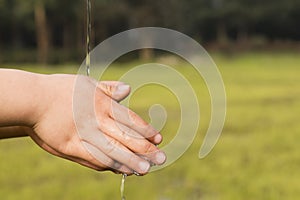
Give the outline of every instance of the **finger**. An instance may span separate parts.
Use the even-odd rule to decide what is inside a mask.
[[[118,170],[111,168],[109,170],[116,174],[127,174],[125,175],[130,176],[134,174],[134,172],[127,167],[128,166],[122,165],[119,170]]]
[[[165,161],[165,156],[155,145],[139,135],[137,132],[131,129],[126,126],[114,121],[110,119],[102,125],[101,130],[105,132],[105,134],[109,135],[110,137],[115,139],[125,146],[133,152],[136,153],[141,156],[150,161],[154,164],[159,165],[163,164]]]
[[[103,152],[93,145],[87,142],[84,141],[82,142],[85,148],[96,160],[93,159],[89,162],[95,163],[100,162],[107,166],[107,168],[111,170],[112,171],[121,173],[132,174],[132,170],[118,162],[115,161],[108,156],[103,153]]]
[[[95,170],[100,171],[104,171],[109,169],[105,166],[100,167],[92,163],[77,157],[67,155],[59,152],[49,146],[45,144],[43,148],[44,149],[50,153],[56,156],[72,161],[77,163],[81,165],[89,168]]]
[[[129,150],[116,140],[110,137],[99,131],[97,132],[99,133],[91,133],[87,135],[82,139],[86,142],[90,144],[95,147],[102,152],[113,160],[125,165],[130,169],[137,172],[141,174],[146,174],[150,167],[150,163],[140,157]],[[93,155],[99,153],[95,151],[92,152],[93,156],[101,158],[101,155],[95,155]],[[110,163],[110,166],[114,165]],[[117,167],[112,167],[115,168]]]
[[[125,166],[124,165],[119,167],[119,172],[118,169],[114,169],[110,166],[111,167],[107,167],[111,164],[107,163],[107,165],[106,165],[100,162],[92,156],[86,151],[82,151],[82,148],[79,148],[83,145],[77,145],[77,155],[75,156],[65,154],[56,150],[50,146],[42,140],[35,134],[29,134],[32,139],[43,149],[52,154],[59,157],[70,160],[79,164],[86,167],[99,171],[110,170],[114,172],[115,173],[125,173],[129,175],[131,175],[133,172]],[[71,150],[73,155],[74,154],[74,150]],[[109,160],[109,158],[106,159]]]
[[[59,152],[50,146],[40,139],[37,135],[33,134],[30,134],[30,136],[40,147],[48,152],[53,155],[66,159],[70,160],[86,167],[99,171],[107,170],[107,167],[105,166],[101,166],[101,167],[87,161],[77,157],[67,155],[63,153]]]
[[[125,165],[117,164],[118,163],[112,160],[108,158],[110,157],[105,158],[106,156],[107,155],[100,156],[102,157],[97,159],[92,155],[96,153],[91,154],[87,148],[86,151],[88,151],[88,154],[84,153],[84,154],[80,156],[85,158],[83,160],[82,158],[75,156],[69,156],[64,154],[63,153],[63,158],[65,158],[78,163],[86,167],[99,171],[104,171],[109,170],[117,174],[124,173],[128,175],[130,175],[134,173],[127,167]],[[103,152],[100,152],[96,154],[98,155],[102,153]],[[61,157],[62,157],[61,155],[57,155]],[[98,160],[98,159],[102,159],[103,160]],[[101,161],[104,160],[106,161]]]
[[[151,125],[146,122],[135,113],[129,109],[113,101],[111,101],[112,106],[110,112],[110,117],[115,120],[123,124],[139,133],[142,136],[150,141],[155,144],[160,144],[162,140],[162,137],[160,133],[154,129]]]
[[[67,157],[85,166],[87,166],[94,169],[103,171],[106,170],[110,170],[114,172],[120,171],[119,172],[128,174],[132,174],[131,170],[125,166],[113,160],[95,147],[84,141],[82,141],[78,138],[76,138],[75,141],[69,143],[72,144],[68,146],[68,152],[66,152]]]
[[[114,81],[102,81],[98,83],[98,87],[107,95],[115,100],[119,102],[120,101],[124,99],[129,95],[130,91],[130,86],[122,82]]]

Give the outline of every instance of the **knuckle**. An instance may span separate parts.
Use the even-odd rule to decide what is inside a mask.
[[[112,154],[116,151],[118,143],[116,140],[110,139],[112,140],[107,140],[106,144],[104,146],[105,150],[107,154]]]
[[[126,117],[128,118],[126,120],[128,121],[126,122],[128,127],[130,128],[134,128],[135,126],[134,119],[131,115],[130,112],[133,112],[129,110],[129,112],[128,110],[126,114],[128,115]]]
[[[145,131],[145,132],[147,139],[148,139],[155,136],[157,133],[152,127],[151,125],[148,125]]]
[[[115,163],[112,159],[107,159],[104,161],[104,165],[105,165],[107,169],[112,168],[113,168],[113,167]]]
[[[105,93],[110,96],[111,96],[113,92],[113,86],[112,85],[104,84],[103,82],[104,89],[105,87]]]
[[[142,147],[141,145],[142,149],[142,153],[149,153],[153,151],[153,147],[151,143],[147,142],[143,142]]]
[[[131,154],[128,158],[128,163],[130,163],[132,165],[137,165],[138,162],[135,154]]]

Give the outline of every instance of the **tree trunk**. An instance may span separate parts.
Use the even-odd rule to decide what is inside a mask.
[[[39,63],[46,64],[47,62],[49,47],[49,40],[47,22],[46,13],[44,4],[42,1],[38,1],[35,3],[34,14],[35,18],[36,34],[36,39],[38,51],[37,60]]]
[[[237,36],[237,42],[240,47],[243,47],[248,44],[248,33],[246,28],[241,27],[238,29]]]
[[[227,34],[227,32],[225,24],[221,21],[220,21],[217,26],[217,42],[218,42],[220,46],[226,46],[228,44],[229,40]]]
[[[83,34],[84,26],[83,28],[82,24],[80,20],[77,20],[80,22],[77,22],[76,27],[76,46],[78,50],[82,51],[83,48],[84,50],[84,38],[85,38]]]

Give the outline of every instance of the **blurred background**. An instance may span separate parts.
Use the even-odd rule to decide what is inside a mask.
[[[92,0],[92,47],[111,36],[127,29],[146,26],[157,26],[169,28],[185,33],[203,45],[218,66],[224,80],[227,96],[227,117],[223,132],[214,150],[204,159],[200,160],[197,156],[210,120],[210,98],[205,85],[185,61],[166,52],[146,50],[134,52],[119,59],[109,68],[104,78],[110,80],[116,80],[133,67],[151,61],[167,64],[182,73],[193,85],[198,95],[201,113],[200,129],[193,143],[186,153],[172,165],[143,177],[129,177],[126,182],[125,191],[128,200],[133,199],[181,200],[254,199],[297,199],[300,195],[300,150],[299,146],[300,136],[299,114],[300,110],[300,0],[191,0],[187,1],[177,0],[146,1],[130,0]],[[76,73],[85,57],[86,19],[86,2],[82,0],[0,0],[0,67],[21,69],[41,73]],[[83,199],[87,200],[104,199],[120,199],[119,191],[121,176],[106,172],[99,173],[53,156],[43,151],[28,138],[0,140],[0,199],[6,200],[29,199],[42,199],[46,200],[61,199]],[[163,146],[169,143],[175,134],[180,122],[180,110],[176,98],[164,88],[156,86],[148,86],[131,95],[130,107],[149,121],[148,110],[151,105],[159,103],[164,106],[168,114],[168,120],[162,131],[165,139]],[[181,87],[174,79],[174,87]]]
[[[92,0],[92,33],[92,44],[98,44],[110,36],[128,29],[145,26],[157,26],[175,29],[192,37],[210,50],[236,51],[245,50],[253,50],[281,48],[299,50],[300,30],[300,2],[296,0],[266,0],[262,1],[244,0],[194,0],[186,1],[174,0],[152,1],[125,0],[121,1],[113,0]],[[85,42],[86,4],[85,0],[30,0],[26,1],[18,0],[0,0],[0,62],[37,62],[54,64],[64,62],[75,62],[82,61],[84,57]]]

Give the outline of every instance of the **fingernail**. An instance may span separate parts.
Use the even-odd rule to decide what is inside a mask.
[[[114,91],[113,95],[118,97],[119,96],[123,96],[128,93],[129,89],[130,91],[130,86],[128,85],[119,85],[118,87],[117,85],[117,89]]]
[[[148,172],[149,168],[150,168],[150,164],[147,162],[140,162],[139,165],[139,169],[140,169],[142,173],[144,173]]]
[[[162,152],[158,152],[156,155],[156,160],[158,164],[163,164],[165,162],[166,158],[165,154]]]
[[[119,91],[124,92],[129,90],[130,88],[130,86],[125,84],[123,85],[119,85],[117,88]]]
[[[154,142],[157,144],[161,143],[162,139],[162,138],[161,134],[157,134],[154,138]]]

